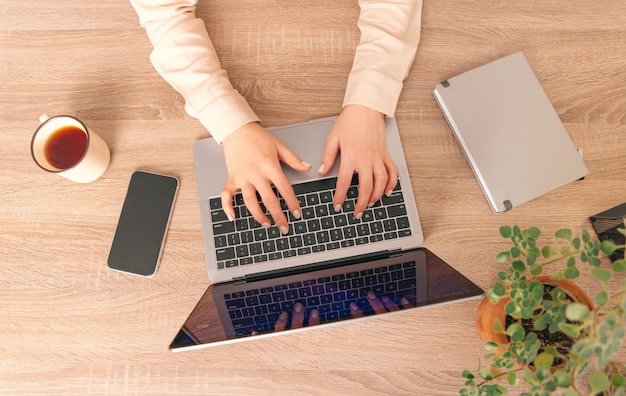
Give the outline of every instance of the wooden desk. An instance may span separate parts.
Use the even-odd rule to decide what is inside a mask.
[[[0,6],[0,113],[2,136],[0,155],[0,394],[159,395],[280,393],[339,394],[457,394],[463,368],[473,368],[484,351],[474,323],[478,301],[468,302],[290,335],[177,354],[167,351],[168,345],[208,285],[203,256],[191,147],[193,141],[208,135],[200,124],[183,113],[183,100],[156,73],[147,59],[152,48],[127,0],[34,1],[4,0]],[[441,0],[425,2],[421,45],[398,106],[397,115],[428,248],[486,289],[496,277],[495,255],[502,247],[497,228],[502,224],[539,225],[550,235],[561,226],[588,227],[587,216],[626,201],[626,3],[622,0],[495,1],[487,2]],[[436,82],[521,49],[525,53],[576,145],[583,148],[591,175],[502,215],[493,214],[431,94]],[[273,2],[202,1],[198,13],[205,18],[223,63],[236,87],[246,96],[267,127],[338,114],[357,36],[357,1]],[[130,174],[139,168],[177,175],[181,186],[160,268],[152,280],[109,271],[105,263]],[[113,155],[108,171],[99,181],[83,186],[40,171],[30,158],[29,143],[41,114],[74,113],[108,142]]]

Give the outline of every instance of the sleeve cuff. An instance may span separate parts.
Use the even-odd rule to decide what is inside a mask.
[[[362,70],[354,70],[349,74],[343,105],[344,107],[348,105],[355,104],[364,106],[380,112],[387,116],[394,117],[397,104],[403,85],[402,81],[394,79],[389,76],[373,70]]]
[[[233,89],[232,93],[220,96],[216,98],[196,115],[195,115],[187,105],[186,110],[189,115],[199,120],[217,142],[220,143],[233,132],[246,124],[253,122],[260,122],[260,120],[243,96]]]

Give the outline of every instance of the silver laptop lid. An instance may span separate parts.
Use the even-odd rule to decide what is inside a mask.
[[[218,269],[214,253],[215,249],[213,230],[210,218],[209,198],[219,196],[228,176],[222,147],[210,138],[198,140],[194,145],[194,161],[195,165],[208,276],[214,282],[221,282],[244,277],[259,273],[278,271],[293,267],[328,261],[332,261],[384,251],[404,250],[420,246],[424,240],[418,215],[398,129],[394,118],[386,118],[388,151],[398,166],[400,182],[404,196],[404,201],[411,228],[411,236],[391,240],[349,247],[307,255],[224,269]],[[268,129],[306,162],[313,164],[311,172],[303,173],[284,167],[285,172],[292,183],[303,182],[320,179],[316,164],[320,163],[328,134],[337,117],[330,117],[292,125]],[[326,177],[338,176],[338,161]]]
[[[503,212],[585,176],[588,171],[562,123],[523,54],[518,52],[464,73],[436,85],[434,95],[458,141],[486,197],[494,212]]]

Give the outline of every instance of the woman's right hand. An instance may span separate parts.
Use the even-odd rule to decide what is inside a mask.
[[[268,131],[257,123],[248,123],[231,134],[222,142],[228,171],[228,179],[221,193],[222,207],[226,214],[231,220],[235,218],[235,212],[233,208],[233,195],[240,190],[246,206],[256,221],[268,229],[272,223],[262,208],[255,194],[258,192],[264,205],[268,210],[281,233],[285,234],[289,232],[288,220],[281,207],[279,199],[271,187],[275,186],[290,212],[296,218],[301,217],[301,209],[292,187],[281,167],[281,161],[298,171],[307,171],[311,170],[311,164],[304,162],[294,153]]]

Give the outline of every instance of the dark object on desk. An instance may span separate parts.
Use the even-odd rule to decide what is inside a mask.
[[[617,245],[621,245],[625,243],[625,236],[617,230],[624,227],[624,219],[626,219],[626,203],[625,203],[590,217],[591,223],[601,241],[608,240]],[[624,258],[624,249],[617,249],[610,257],[611,261],[613,262]]]
[[[107,263],[111,269],[125,272],[150,278],[156,272],[178,188],[178,180],[174,177],[142,171],[136,171],[132,175],[112,244]]]

